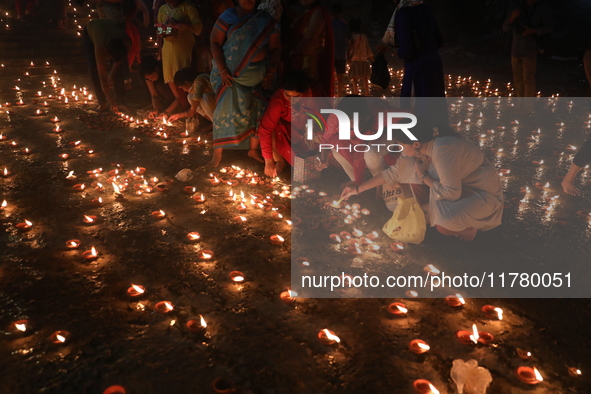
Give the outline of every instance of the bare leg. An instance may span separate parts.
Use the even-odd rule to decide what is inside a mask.
[[[264,162],[264,160],[262,156],[259,148],[260,144],[260,142],[258,138],[251,137],[250,140],[250,147],[248,152],[248,156],[260,162]]]
[[[213,167],[218,167],[220,164],[222,158],[223,148],[215,148],[213,151],[213,156],[212,160],[208,163],[208,166]]]

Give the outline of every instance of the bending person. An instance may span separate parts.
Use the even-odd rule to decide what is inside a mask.
[[[445,235],[455,236],[463,240],[472,241],[478,230],[483,231],[493,229],[501,224],[503,208],[503,194],[501,182],[496,170],[476,146],[453,133],[449,135],[436,137],[428,136],[419,137],[420,141],[411,141],[404,133],[400,132],[395,135],[396,141],[404,147],[403,155],[394,166],[388,168],[379,175],[357,187],[349,186],[344,189],[341,197],[345,199],[380,185],[406,183],[411,184],[415,196],[420,200],[416,191],[420,189],[421,184],[429,188],[428,213],[431,225],[436,227],[439,232]]]
[[[591,139],[588,139],[584,144],[579,151],[575,156],[567,174],[561,184],[564,191],[569,194],[576,196],[580,196],[581,194],[580,190],[574,186],[574,181],[579,172],[586,166],[591,164]]]
[[[178,71],[174,77],[174,81],[177,87],[188,93],[187,98],[191,106],[189,110],[171,116],[169,120],[171,122],[184,118],[193,118],[197,113],[213,123],[213,116],[216,106],[215,96],[210,81],[210,75],[205,73],[201,74],[190,68],[185,68]]]
[[[311,97],[321,97],[319,90],[310,87],[310,82],[304,71],[293,71],[287,75],[282,89],[277,90],[273,95],[260,122],[258,129],[262,154],[265,161],[265,175],[274,177],[281,173],[287,162],[293,166],[293,155],[302,152],[309,151],[312,144],[304,139],[306,116],[299,111],[292,112],[292,98]],[[312,106],[320,99],[316,98],[307,103],[306,107]],[[305,106],[299,101],[298,110]]]

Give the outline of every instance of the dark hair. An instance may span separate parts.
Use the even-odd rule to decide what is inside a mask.
[[[337,16],[342,14],[343,12],[343,6],[340,4],[336,3],[332,5],[331,10],[333,15]]]
[[[177,71],[174,76],[174,81],[175,85],[179,87],[183,86],[187,83],[192,84],[195,80],[199,74],[194,70],[190,68],[184,68]]]
[[[310,87],[310,83],[309,79],[307,75],[304,71],[299,70],[295,71],[292,71],[287,74],[284,81],[283,86],[283,90],[295,91],[299,93],[303,93]]]
[[[162,69],[161,63],[153,56],[149,55],[151,56],[146,56],[143,58],[141,60],[139,72],[142,77],[146,75],[152,74]]]
[[[362,24],[360,18],[354,18],[349,21],[349,28],[352,33],[360,33]]]
[[[107,52],[111,55],[112,59],[116,62],[123,59],[127,56],[127,48],[123,42],[119,39],[111,39],[107,45]]]

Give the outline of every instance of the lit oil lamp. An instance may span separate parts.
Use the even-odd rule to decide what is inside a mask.
[[[573,367],[568,367],[567,369],[570,376],[574,377],[578,377],[582,375],[582,371],[580,369]]]
[[[77,239],[71,239],[66,242],[66,248],[69,249],[76,249],[81,245],[81,241]]]
[[[211,179],[209,180],[210,184],[214,186],[219,185],[221,181],[216,177],[214,175],[213,179]]]
[[[174,305],[169,301],[161,301],[157,303],[156,303],[154,307],[154,310],[160,313],[165,314],[170,312],[174,309]]]
[[[482,308],[482,312],[489,318],[494,319],[503,320],[503,310],[500,308],[490,305],[484,305]]]
[[[283,215],[277,212],[273,212],[275,211],[271,212],[271,218],[275,220],[281,220],[283,219]]]
[[[91,224],[96,224],[97,218],[96,216],[92,215],[84,215],[83,219],[83,223],[93,225]]]
[[[240,283],[244,282],[245,278],[244,274],[242,272],[238,271],[231,271],[229,275],[230,280],[231,280],[236,283]]]
[[[214,255],[213,251],[209,250],[201,250],[198,254],[198,258],[202,260],[208,260],[212,259]]]
[[[432,384],[428,380],[422,379],[418,379],[413,382],[413,387],[416,393],[419,394],[440,394],[440,391]]]
[[[23,149],[21,152],[23,155],[28,155],[32,153],[30,149],[28,148]]]
[[[7,177],[12,173],[6,168],[8,167],[4,167],[4,168],[0,174],[1,175],[3,176],[1,177]]]
[[[419,339],[415,339],[410,342],[408,346],[410,351],[416,354],[422,354],[427,352],[430,350],[430,346],[424,341]]]
[[[163,219],[166,215],[166,213],[164,211],[160,210],[158,211],[154,211],[151,213],[152,217],[158,220]]]
[[[31,229],[33,224],[29,221],[25,219],[24,222],[23,222],[16,224],[16,228],[20,230],[21,231],[27,231]]]
[[[73,185],[74,190],[78,191],[82,191],[85,190],[86,187],[85,184],[81,183],[83,184],[77,184]]]
[[[234,216],[234,221],[238,222],[239,223],[243,223],[247,221],[247,218],[243,216],[236,216],[235,218]]]
[[[203,203],[207,200],[206,199],[203,193],[199,194],[201,195],[194,195],[192,199],[197,203]]]
[[[55,332],[51,334],[50,339],[54,344],[63,344],[69,339],[70,335],[71,334],[67,331],[60,330]]]
[[[341,341],[340,339],[335,333],[328,329],[324,329],[320,331],[319,331],[317,336],[320,342],[325,345],[332,345],[340,343]]]
[[[388,308],[389,313],[390,313],[397,316],[405,316],[408,312],[408,310],[405,304],[398,302],[394,302],[389,305]]]
[[[196,192],[196,188],[192,186],[187,186],[183,189],[185,193],[191,195],[195,193]]]
[[[199,315],[199,319],[194,319],[187,321],[186,326],[186,327],[190,332],[195,333],[201,333],[205,332],[207,328],[207,324],[205,320],[202,315]]]
[[[90,148],[85,148],[85,152],[88,154],[90,154],[90,155],[95,153],[94,149]]]
[[[280,245],[284,243],[284,238],[279,235],[275,234],[270,237],[271,242],[275,245]]]
[[[390,244],[390,248],[395,252],[399,253],[403,251],[404,251],[404,246],[402,243],[398,242],[395,242]]]
[[[0,211],[4,210],[7,206],[8,204],[6,200],[2,200],[4,201],[0,204]]]
[[[456,338],[462,343],[467,345],[480,343],[485,345],[490,343],[494,341],[494,337],[492,334],[485,332],[479,332],[475,323],[472,327],[472,332],[464,330],[461,330],[456,333]]]
[[[63,131],[63,130],[59,125],[59,124],[52,130],[56,133],[59,133]]]
[[[127,394],[127,390],[122,386],[117,385],[113,385],[104,390],[102,394]]]
[[[130,287],[127,290],[127,294],[132,297],[138,297],[144,294],[145,292],[145,287],[140,285],[136,285],[132,283]]]
[[[460,294],[455,294],[457,295],[450,295],[445,297],[445,301],[449,306],[454,307],[458,307],[462,306],[466,303],[464,299]]]
[[[19,146],[19,143],[15,141],[12,141],[10,144],[11,147],[15,148]]]
[[[245,212],[246,212],[247,208],[245,204],[241,202],[240,204],[236,206],[237,211],[242,213]]]
[[[103,202],[102,198],[100,197],[97,199],[92,199],[91,202],[93,205],[98,206],[102,206]]]
[[[87,260],[90,261],[97,259],[99,255],[94,246],[89,250],[85,251],[82,253],[82,257]]]
[[[190,241],[196,241],[200,239],[201,237],[201,235],[197,232],[189,232],[187,235],[187,239]]]
[[[431,276],[435,276],[439,274],[440,272],[440,270],[435,267],[431,264],[428,264],[423,270],[429,274]]]
[[[56,116],[55,116],[49,120],[52,121],[50,122],[56,123],[60,121],[60,119]]]
[[[527,360],[531,358],[532,357],[532,353],[528,351],[518,348],[516,350],[518,357],[524,360]]]
[[[524,366],[520,366],[522,367],[517,368],[516,373],[518,379],[524,383],[534,385],[541,383],[544,379],[538,370],[534,366],[534,368]]]
[[[12,330],[16,333],[24,333],[28,330],[28,326],[29,324],[28,320],[23,319],[15,321],[12,325]]]
[[[288,290],[284,291],[280,294],[280,298],[283,302],[288,304],[292,303],[296,300],[297,294],[296,292],[290,290],[290,289],[286,289]]]

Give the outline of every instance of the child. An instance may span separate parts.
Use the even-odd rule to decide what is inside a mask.
[[[350,62],[349,76],[352,80],[353,84],[352,94],[356,94],[358,90],[359,80],[361,79],[363,86],[363,95],[369,96],[369,85],[368,80],[371,74],[370,63],[374,57],[369,45],[368,40],[366,35],[361,33],[361,20],[357,18],[351,20],[349,23],[349,28],[352,34],[352,39],[349,45],[348,51],[348,55]]]
[[[187,118],[192,118],[197,113],[212,122],[213,115],[216,105],[215,95],[211,86],[209,74],[199,74],[190,68],[184,68],[176,72],[174,78],[174,82],[177,87],[185,92],[189,93],[187,97],[190,104],[190,109],[184,112],[172,115],[169,119],[170,123],[178,119]]]

